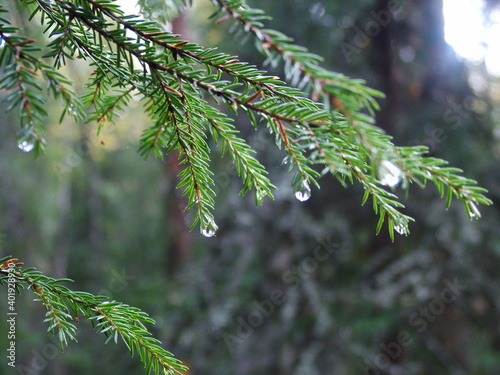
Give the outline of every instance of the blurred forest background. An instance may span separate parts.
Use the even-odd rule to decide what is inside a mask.
[[[2,105],[0,135],[0,256],[11,254],[50,276],[75,279],[72,288],[106,295],[147,311],[158,323],[151,329],[167,349],[191,366],[190,375],[413,374],[492,374],[500,371],[500,238],[498,234],[500,193],[500,78],[489,75],[483,64],[470,64],[458,58],[444,39],[442,0],[397,1],[379,0],[252,0],[249,5],[264,9],[274,20],[268,27],[282,31],[325,59],[324,67],[363,79],[387,95],[376,121],[402,145],[426,144],[433,155],[446,159],[489,190],[494,206],[482,207],[483,219],[471,222],[459,203],[447,210],[435,189],[412,188],[405,202],[408,214],[416,219],[409,237],[398,236],[393,244],[384,230],[375,236],[376,219],[370,206],[361,207],[362,190],[358,185],[345,190],[333,177],[324,177],[320,190],[314,189],[311,199],[301,204],[294,196],[286,166],[281,163],[284,156],[265,132],[255,132],[243,115],[238,121],[240,130],[248,137],[278,188],[275,201],[268,200],[256,208],[252,195],[239,197],[240,184],[228,157],[215,158],[218,236],[209,239],[188,230],[191,216],[182,212],[186,202],[176,188],[176,155],[144,161],[136,152],[140,131],[146,126],[140,102],[126,109],[116,125],[106,125],[99,137],[94,124],[57,123],[62,108],[56,102],[49,108],[47,155],[37,159],[16,147],[17,118]],[[17,370],[9,369],[2,358],[0,373],[65,375],[112,374],[145,374],[138,358],[131,358],[124,344],[103,346],[104,340],[82,320],[76,342],[60,353],[42,322],[45,312],[28,291],[18,297]],[[263,61],[250,42],[233,41],[226,27],[206,20],[213,10],[209,2],[195,1],[195,7],[174,22],[174,30],[188,39],[235,54],[261,67]],[[65,72],[83,92],[89,70],[83,61],[72,61]],[[15,24],[32,34],[41,32],[19,8]],[[397,4],[397,10],[387,22],[373,17]],[[282,66],[266,67],[271,73],[282,76]],[[490,0],[485,14],[496,9],[497,1]],[[6,292],[2,292],[0,307],[6,312]],[[376,21],[380,28],[367,26]]]

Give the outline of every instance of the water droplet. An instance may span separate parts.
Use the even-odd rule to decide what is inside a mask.
[[[22,141],[18,143],[19,150],[20,149],[24,152],[30,152],[34,147],[34,143],[32,142],[26,141]]]
[[[35,136],[29,131],[28,130],[24,130],[20,132],[19,132],[17,136],[18,146],[19,149],[26,153],[31,151],[34,149],[36,140]]]
[[[481,215],[476,205],[472,202],[468,202],[468,206],[469,210],[468,211],[469,217],[470,219],[479,218],[481,217]]]
[[[383,160],[380,164],[378,174],[381,184],[387,186],[391,187],[395,187],[401,181],[402,173],[400,169],[395,165],[391,161]]]
[[[308,200],[311,196],[311,190],[307,181],[303,180],[301,183],[300,188],[295,192],[295,196],[299,201],[303,202]]]
[[[406,228],[405,230],[404,226],[396,225],[395,227],[394,225],[394,230],[401,235],[406,235]]]
[[[209,238],[215,236],[216,230],[217,230],[217,226],[214,221],[209,221],[205,227],[201,230],[202,235]]]
[[[256,205],[261,205],[263,202],[264,198],[266,195],[266,193],[261,189],[256,189],[255,193],[255,197]]]
[[[76,107],[72,104],[70,104],[67,108],[67,112],[69,115],[74,117],[77,113]]]
[[[215,231],[213,228],[207,227],[202,230],[202,235],[209,238],[214,236],[216,232]]]

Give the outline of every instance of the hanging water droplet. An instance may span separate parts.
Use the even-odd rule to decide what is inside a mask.
[[[400,169],[396,165],[389,161],[383,160],[380,164],[378,172],[379,179],[382,185],[391,187],[395,187],[401,181],[402,173]]]
[[[24,152],[30,152],[34,147],[34,142],[26,141],[20,141],[18,144],[19,149],[20,149]]]
[[[77,111],[74,105],[72,104],[70,104],[67,108],[67,112],[69,115],[74,117],[77,113]]]
[[[470,219],[479,218],[481,217],[481,215],[477,207],[473,202],[469,202],[468,205],[469,209],[468,211],[469,217]]]
[[[394,225],[394,230],[401,235],[406,235],[406,228],[405,230],[404,226],[396,225],[395,227]]]
[[[214,236],[215,234],[215,230],[213,228],[207,227],[202,230],[202,235],[209,238]]]
[[[303,180],[298,190],[296,190],[295,195],[295,196],[299,201],[303,202],[308,200],[311,196],[311,190],[307,181]]]
[[[207,223],[207,224],[201,231],[202,235],[209,238],[215,236],[216,230],[217,230],[217,226],[214,221],[211,221]]]
[[[19,149],[26,153],[31,151],[34,149],[36,140],[35,136],[29,131],[28,130],[24,130],[20,132],[19,132],[17,136],[18,146]]]
[[[264,198],[266,195],[266,193],[261,189],[256,189],[255,194],[255,199],[256,205],[261,205],[263,202]]]

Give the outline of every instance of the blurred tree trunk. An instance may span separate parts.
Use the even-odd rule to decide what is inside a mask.
[[[169,182],[167,212],[168,222],[171,226],[169,233],[169,244],[167,245],[170,249],[170,255],[167,264],[168,272],[175,270],[179,266],[183,265],[190,259],[191,245],[191,240],[189,230],[186,223],[184,209],[187,204],[187,198],[182,195],[182,191],[176,188],[178,179],[178,175],[181,171],[181,167],[178,163],[178,159],[179,155],[176,149],[166,157],[165,168],[166,175]],[[172,21],[172,32],[181,35],[185,39],[189,38],[185,24],[186,20],[185,13],[181,14]]]
[[[386,27],[380,26],[380,32],[373,40],[373,46],[374,52],[371,57],[374,61],[374,68],[378,78],[381,82],[380,86],[380,90],[385,94],[386,98],[383,103],[381,111],[377,115],[377,124],[390,134],[394,133],[395,125],[395,117],[400,109],[399,108],[397,88],[395,82],[396,71],[394,65],[394,49],[392,44],[393,40],[393,26],[391,21]],[[388,6],[388,0],[377,0],[374,10],[378,15],[383,12],[387,12]]]
[[[397,18],[381,29],[380,33],[374,37],[370,56],[381,90],[387,95],[377,116],[377,123],[390,134],[411,134],[413,130],[411,125],[415,122],[415,112],[422,108],[427,108],[429,112],[427,117],[438,124],[443,120],[443,98],[450,95],[463,99],[469,92],[464,66],[458,62],[444,38],[444,21],[442,0],[423,0],[416,2],[407,2],[405,8],[406,17]],[[453,305],[448,307],[431,326],[431,343],[437,338],[440,347],[436,349],[430,344],[429,350],[433,351],[440,362],[452,371],[458,367],[462,371],[468,369],[467,346],[468,323],[462,310]],[[396,241],[393,245],[387,235],[378,236],[371,243],[376,252],[384,251],[393,254],[387,257],[386,267],[390,265],[394,259],[402,257],[401,242]],[[380,14],[390,8],[391,0],[376,0],[375,13]],[[436,250],[434,257],[444,275],[447,257],[439,256]],[[404,364],[405,358],[403,354],[391,360],[392,363]],[[394,341],[392,337],[386,337],[385,342]]]
[[[190,259],[191,241],[189,230],[186,223],[184,209],[187,204],[187,199],[182,195],[182,191],[176,188],[178,174],[182,171],[178,163],[178,151],[173,151],[166,157],[165,166],[165,172],[170,183],[167,193],[167,216],[170,229],[166,231],[169,236],[168,240],[169,242],[167,246],[170,250],[167,265],[169,272],[184,264]]]

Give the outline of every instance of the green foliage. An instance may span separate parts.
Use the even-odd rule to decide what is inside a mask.
[[[40,75],[47,86],[47,91],[57,98],[61,98],[65,106],[61,119],[68,110],[77,120],[83,117],[83,108],[78,97],[69,87],[71,83],[57,70],[58,62],[55,68],[43,62],[36,54],[42,49],[34,45],[35,40],[18,35],[18,29],[11,26],[7,17],[9,12],[4,8],[0,8],[0,36],[4,46],[0,52],[0,64],[3,64],[3,74],[0,80],[0,90],[7,93],[2,99],[10,104],[7,109],[8,112],[18,106],[21,123],[21,130],[19,134],[19,142],[32,142],[37,155],[42,153],[44,145],[43,132],[45,127],[44,122],[47,113],[44,107],[46,100],[42,93],[43,89],[39,81]]]
[[[95,296],[89,293],[71,290],[61,283],[73,281],[68,279],[53,279],[42,274],[34,268],[21,268],[22,263],[10,256],[0,259],[0,285],[11,283],[13,278],[18,294],[23,289],[31,290],[37,297],[35,301],[41,302],[47,311],[45,321],[49,326],[47,330],[58,336],[62,350],[68,343],[68,339],[76,341],[75,334],[77,330],[75,323],[79,323],[80,316],[87,318],[98,333],[104,334],[107,338],[105,344],[112,340],[117,344],[119,336],[127,346],[132,355],[136,352],[147,370],[146,374],[181,374],[188,369],[170,353],[158,345],[159,341],[151,336],[145,325],[156,323],[147,314],[138,309],[116,301],[110,301],[106,296]]]
[[[378,109],[377,97],[383,97],[380,92],[368,88],[360,81],[320,68],[321,58],[294,44],[291,39],[276,31],[263,28],[263,21],[268,19],[260,10],[247,7],[244,1],[213,1],[218,8],[214,15],[221,15],[217,23],[232,20],[235,33],[254,38],[257,48],[273,65],[283,60],[286,78],[294,88],[233,56],[183,40],[179,36],[165,31],[155,22],[124,14],[112,0],[94,0],[67,2],[29,1],[33,9],[32,18],[38,13],[50,39],[48,52],[41,59],[32,54],[40,49],[33,40],[22,37],[3,18],[0,32],[6,43],[1,55],[5,73],[1,87],[13,92],[6,97],[11,109],[20,104],[22,128],[36,137],[37,150],[42,151],[44,103],[37,72],[41,72],[55,96],[63,96],[66,106],[64,112],[83,119],[85,108],[91,112],[86,121],[111,122],[118,111],[137,95],[142,101],[152,123],[141,136],[139,152],[146,157],[151,152],[160,157],[176,149],[183,168],[178,185],[188,197],[188,208],[194,207],[196,211],[193,227],[199,222],[202,233],[213,235],[217,228],[213,215],[215,194],[207,136],[222,140],[222,147],[229,152],[243,183],[241,194],[253,189],[257,205],[275,188],[251,149],[218,104],[225,104],[232,113],[245,112],[256,129],[265,125],[275,137],[277,146],[284,149],[291,171],[295,172],[294,185],[299,194],[311,184],[318,186],[317,179],[326,173],[333,173],[342,184],[357,181],[365,190],[364,203],[371,195],[375,212],[380,217],[377,233],[386,219],[391,238],[395,229],[402,234],[409,234],[408,225],[412,218],[404,214],[404,207],[394,192],[387,190],[386,185],[394,187],[401,179],[406,190],[411,182],[423,186],[430,180],[435,184],[449,207],[452,196],[461,201],[470,217],[480,217],[476,204],[491,204],[474,181],[460,176],[461,170],[443,167],[447,162],[425,156],[427,149],[423,147],[397,147],[383,131],[374,125],[374,111]],[[66,86],[70,84],[55,70],[74,58],[88,59],[95,71],[88,84],[90,92],[83,99],[83,105]],[[53,58],[55,69],[41,62]],[[393,182],[383,182],[386,173],[392,174]],[[175,2],[175,9],[182,7],[183,2]]]
[[[252,38],[257,50],[266,56],[269,64],[276,66],[283,63],[286,82],[231,55],[187,41],[163,29],[159,23],[170,19],[187,4],[182,1],[164,2],[140,1],[147,19],[125,14],[112,0],[26,1],[32,12],[31,19],[39,19],[44,26],[48,41],[39,41],[20,35],[20,30],[10,25],[7,8],[0,8],[0,36],[3,43],[0,58],[3,73],[0,86],[10,110],[18,108],[21,121],[20,141],[35,147],[36,155],[44,151],[45,90],[64,101],[61,119],[68,113],[78,121],[105,123],[113,122],[120,110],[132,100],[140,100],[150,120],[140,139],[139,153],[146,157],[151,154],[161,157],[176,150],[183,169],[180,173],[178,186],[188,198],[187,210],[193,208],[196,214],[191,228],[198,224],[203,235],[212,236],[217,229],[213,214],[215,202],[214,181],[212,177],[210,139],[229,154],[243,185],[241,195],[253,190],[257,205],[267,196],[272,198],[275,187],[257,156],[226,113],[245,113],[255,129],[266,128],[286,155],[284,161],[294,175],[293,182],[299,199],[304,200],[310,195],[310,184],[319,187],[318,179],[330,172],[343,184],[358,182],[364,189],[363,204],[371,197],[374,211],[379,217],[377,234],[386,222],[390,236],[409,233],[408,225],[413,219],[404,213],[404,207],[393,189],[399,184],[408,191],[411,182],[423,187],[430,181],[435,185],[449,208],[453,198],[460,200],[470,218],[479,218],[478,204],[492,204],[475,181],[462,177],[459,169],[447,167],[444,160],[428,157],[426,146],[398,147],[374,122],[374,112],[379,109],[377,99],[384,95],[365,86],[363,81],[325,70],[320,65],[322,58],[297,45],[285,34],[263,27],[268,19],[261,10],[249,8],[243,0],[214,0],[216,23],[232,22],[232,31],[241,40]],[[57,330],[61,344],[74,337],[75,325],[69,320],[79,312],[90,319],[98,330],[114,341],[120,335],[132,351],[138,351],[143,362],[157,372],[168,365],[175,369],[176,363],[148,336],[142,322],[151,323],[148,317],[125,305],[70,291],[56,282],[31,270],[17,270],[19,282],[33,289],[48,311],[49,330]],[[87,83],[88,93],[80,99],[70,88],[72,84],[57,71],[69,60],[85,59],[94,70]],[[155,17],[166,5],[171,13]]]

